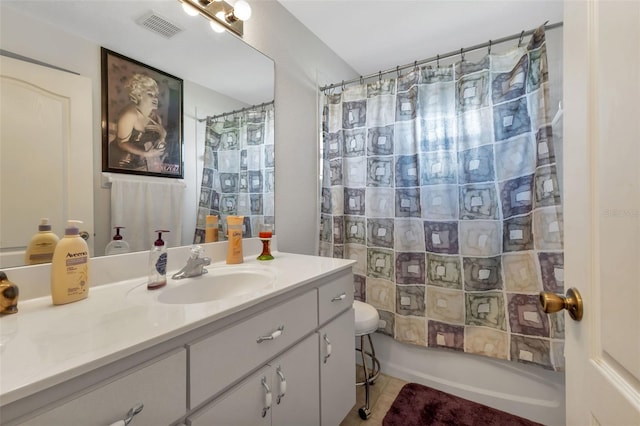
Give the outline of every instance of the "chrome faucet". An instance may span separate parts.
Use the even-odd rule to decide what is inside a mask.
[[[204,267],[211,264],[211,259],[208,257],[201,257],[202,252],[202,248],[199,246],[193,246],[191,249],[191,254],[188,260],[186,265],[179,271],[172,276],[173,279],[179,279],[199,276],[208,273],[208,270]]]

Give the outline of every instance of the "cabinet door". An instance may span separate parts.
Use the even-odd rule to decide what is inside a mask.
[[[283,426],[296,426],[319,425],[319,375],[318,368],[319,356],[317,335],[313,334],[277,359],[270,363],[272,370],[273,396],[272,425]],[[284,396],[278,398],[283,392]]]
[[[44,426],[61,425],[105,426],[125,418],[128,410],[139,403],[143,404],[143,410],[135,416],[131,426],[158,425],[169,424],[184,415],[186,408],[186,350],[180,351],[142,368],[134,372],[95,389],[69,402],[28,421],[24,425],[40,425]]]
[[[356,395],[355,384],[355,363],[354,310],[350,309],[319,330],[320,352],[320,385],[321,425],[326,426],[339,425],[355,404]]]
[[[223,394],[211,404],[187,419],[187,425],[192,426],[265,426],[271,424],[271,409],[265,410],[266,406],[272,407],[275,403],[271,371],[270,367],[266,366],[240,383],[229,391]],[[271,396],[267,396],[267,389],[271,392]]]

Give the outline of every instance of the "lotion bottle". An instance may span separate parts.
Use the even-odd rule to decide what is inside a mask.
[[[25,253],[25,263],[28,265],[32,265],[46,263],[50,263],[52,260],[55,248],[59,240],[58,236],[51,231],[51,225],[48,218],[42,218],[38,228],[38,233],[33,236]]]
[[[227,226],[228,248],[226,260],[226,264],[236,264],[243,263],[243,248],[242,244],[244,216],[227,216]]]
[[[156,230],[158,237],[153,246],[151,247],[149,259],[149,268],[147,289],[151,290],[158,289],[166,285],[167,248],[162,238],[162,233],[171,232],[167,230]]]
[[[205,239],[205,243],[214,242],[218,242],[218,215],[208,215],[206,216]]]
[[[114,235],[113,240],[109,243],[107,245],[105,249],[105,255],[110,255],[121,254],[130,252],[130,246],[123,238],[120,234],[120,229],[124,229],[124,227],[116,226],[116,235]]]
[[[69,220],[65,231],[65,235],[57,244],[53,256],[51,268],[51,291],[53,303],[55,305],[65,304],[83,299],[88,296],[89,286],[89,252],[87,244],[80,236],[78,225],[83,222],[76,220]]]

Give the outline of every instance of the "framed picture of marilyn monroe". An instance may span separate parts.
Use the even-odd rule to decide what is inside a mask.
[[[183,178],[183,80],[130,58],[101,47],[102,97],[102,171],[174,178]]]

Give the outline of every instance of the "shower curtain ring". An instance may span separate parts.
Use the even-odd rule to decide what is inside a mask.
[[[343,79],[342,81],[341,88],[343,92],[345,89],[345,83]]]
[[[418,71],[418,61],[416,61],[418,60],[414,61],[414,71]]]
[[[437,68],[440,68],[439,59],[440,61],[440,56],[438,53],[437,58],[436,64]]]
[[[396,66],[396,69],[397,77],[400,78],[400,67],[398,66]]]
[[[518,47],[521,47],[521,45],[524,35],[525,31],[523,30],[520,35],[519,41],[518,43]]]
[[[461,48],[460,51],[461,61],[464,62],[464,48]]]
[[[382,71],[379,71],[379,75],[378,73],[379,78],[379,82],[383,81],[382,80]]]
[[[492,40],[489,40],[488,50],[488,54],[491,54],[492,42]]]

